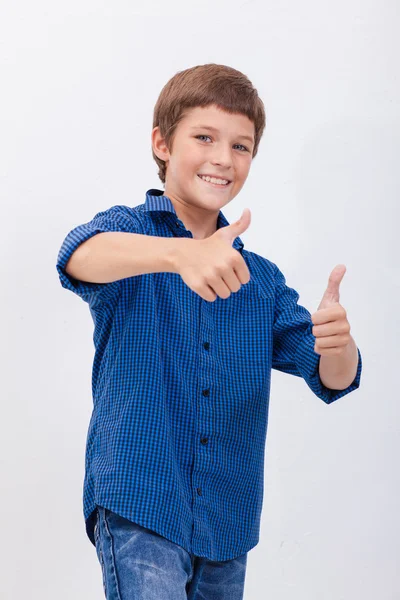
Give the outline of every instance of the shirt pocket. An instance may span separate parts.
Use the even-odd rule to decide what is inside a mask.
[[[270,372],[272,352],[274,307],[274,295],[265,292],[257,282],[251,279],[248,283],[243,285],[238,292],[234,293],[226,300],[221,299],[219,303],[217,330],[222,332],[219,341],[219,354],[229,376],[241,386],[245,386],[248,391],[255,393],[261,391]]]

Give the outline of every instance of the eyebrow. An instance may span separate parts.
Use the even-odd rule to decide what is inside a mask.
[[[218,133],[218,129],[211,126],[203,125],[197,125],[191,128],[194,129],[203,129],[212,131]],[[249,141],[252,143],[254,143],[254,141],[252,137],[245,135],[239,135],[238,137]]]

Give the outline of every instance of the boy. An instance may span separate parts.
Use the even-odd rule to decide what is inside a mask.
[[[88,303],[95,324],[92,386],[94,406],[88,434],[84,488],[84,515],[88,537],[95,546],[102,569],[105,595],[108,599],[133,598],[165,600],[201,599],[242,600],[248,551],[258,543],[263,494],[264,456],[268,416],[271,368],[303,378],[313,392],[328,404],[360,387],[361,353],[356,347],[357,369],[350,385],[332,389],[321,381],[310,313],[298,303],[299,293],[287,286],[283,274],[274,263],[246,249],[239,236],[250,225],[250,212],[246,209],[239,220],[230,225],[220,210],[236,196],[244,184],[265,127],[264,105],[246,75],[224,65],[206,64],[177,73],[162,90],[153,112],[152,151],[165,190],[148,189],[144,203],[134,207],[116,205],[95,215],[91,222],[76,227],[67,235],[58,256],[57,267],[62,286],[73,291]]]

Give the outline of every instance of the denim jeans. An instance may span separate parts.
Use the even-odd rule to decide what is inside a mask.
[[[94,534],[98,559],[101,565],[104,592],[106,600],[242,600],[247,562],[247,553],[234,559],[220,562],[189,554],[186,550],[155,532],[132,522],[103,507],[98,506],[97,517]]]

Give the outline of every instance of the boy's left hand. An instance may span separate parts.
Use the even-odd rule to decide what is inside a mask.
[[[330,274],[328,285],[317,311],[310,316],[314,326],[311,331],[316,339],[314,350],[318,354],[327,356],[343,354],[352,338],[350,334],[350,325],[347,319],[346,309],[339,303],[339,286],[346,271],[345,265],[337,265]]]

